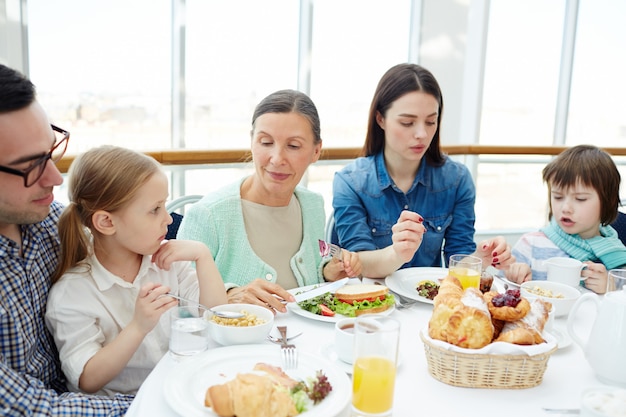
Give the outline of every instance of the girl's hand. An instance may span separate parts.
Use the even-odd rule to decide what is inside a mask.
[[[505,271],[505,275],[507,279],[515,283],[521,284],[532,279],[532,272],[530,266],[526,264],[522,263],[512,263]]]
[[[326,281],[335,281],[347,277],[357,277],[361,276],[362,266],[359,254],[355,252],[351,252],[342,248],[342,260],[333,257],[324,267],[323,274]]]
[[[585,287],[590,290],[598,294],[603,294],[607,291],[608,276],[608,272],[604,264],[600,263],[595,263],[588,261],[583,264],[587,265],[587,268],[583,270],[581,274],[584,279],[585,277]]]
[[[170,240],[163,243],[157,251],[152,256],[152,260],[160,269],[169,270],[173,262],[180,261],[198,261],[206,257],[213,257],[207,246],[203,242],[188,240]]]
[[[144,334],[150,332],[158,322],[163,313],[178,304],[176,299],[167,296],[163,297],[171,288],[155,283],[148,283],[141,288],[137,297],[133,319],[139,330]]]
[[[400,215],[396,223],[392,228],[392,245],[394,251],[403,264],[410,261],[422,243],[424,233],[426,233],[426,229],[423,225],[423,219],[421,215],[412,211],[404,210]]]
[[[498,269],[507,270],[505,269],[516,262],[516,258],[512,255],[510,247],[502,236],[497,236],[495,238],[483,241],[478,244],[474,255],[482,259],[482,265],[483,269],[491,265]]]

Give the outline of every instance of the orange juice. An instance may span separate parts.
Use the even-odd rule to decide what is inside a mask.
[[[396,369],[394,363],[388,359],[380,357],[359,357],[354,364],[353,383],[353,405],[357,410],[367,413],[382,413],[391,410],[393,401],[394,386]]]
[[[450,274],[458,278],[464,290],[470,287],[479,288],[480,284],[480,274],[478,271],[463,267],[455,267],[450,269]]]

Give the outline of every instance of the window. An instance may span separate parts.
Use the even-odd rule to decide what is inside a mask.
[[[72,136],[67,153],[75,153],[105,143],[141,149],[168,148],[170,143],[170,0],[111,0],[104,2],[92,0],[56,0],[52,2],[45,0],[28,0],[30,77],[36,85],[40,101],[46,110],[52,122],[70,131]]]
[[[200,149],[249,149],[251,120],[254,108],[262,98],[275,91],[282,89],[297,89],[299,21],[299,2],[290,0],[255,1],[241,0],[217,1],[187,0],[186,87],[185,147]]]

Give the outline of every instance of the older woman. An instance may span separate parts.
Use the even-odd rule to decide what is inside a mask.
[[[280,299],[294,301],[286,289],[347,277],[361,274],[359,255],[343,250],[343,262],[333,258],[329,263],[320,256],[318,242],[324,235],[325,217],[322,196],[298,185],[307,168],[319,158],[322,145],[319,117],[315,105],[307,95],[293,90],[281,90],[269,95],[258,104],[252,117],[251,149],[255,172],[251,175],[206,196],[187,210],[178,233],[179,238],[203,241],[210,249],[227,287],[229,302],[240,302],[264,305],[279,311],[286,311]]]

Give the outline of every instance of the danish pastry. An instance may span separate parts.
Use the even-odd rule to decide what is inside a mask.
[[[527,299],[521,297],[519,289],[508,290],[504,293],[499,293],[495,291],[490,291],[484,294],[484,298],[492,317],[497,320],[512,321],[518,320],[526,316],[530,309],[530,304]]]
[[[506,322],[499,335],[495,340],[522,345],[527,345],[543,343],[542,333],[549,316],[549,312],[552,307],[551,303],[538,299],[534,299],[530,304],[530,309],[527,315],[518,320],[510,322]]]

